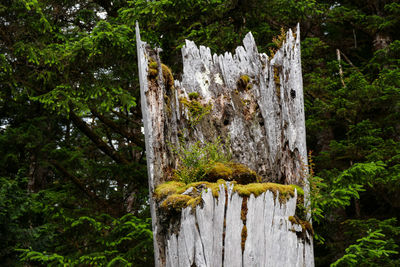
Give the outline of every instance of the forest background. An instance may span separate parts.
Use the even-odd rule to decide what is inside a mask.
[[[317,266],[400,266],[400,193],[400,4],[395,0],[207,0],[112,1],[96,0],[1,0],[0,8],[0,266],[74,265],[153,266],[153,247],[148,201],[147,175],[141,117],[134,25],[136,20],[140,23],[143,41],[162,48],[162,61],[172,68],[175,78],[182,72],[180,50],[186,38],[210,47],[215,54],[234,50],[249,30],[253,33],[260,52],[270,53],[277,47],[272,38],[300,22],[308,150],[312,151],[312,206],[315,235],[315,261]]]

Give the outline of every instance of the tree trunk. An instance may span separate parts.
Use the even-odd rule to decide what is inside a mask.
[[[201,198],[201,205],[183,207],[174,215],[165,213],[159,200],[154,197],[155,187],[171,179],[171,174],[178,166],[179,157],[174,150],[182,140],[188,145],[198,142],[211,142],[220,137],[234,161],[248,166],[259,175],[264,183],[296,184],[304,188],[306,197],[309,189],[306,184],[307,160],[300,50],[299,26],[295,35],[290,29],[282,46],[271,60],[266,54],[259,54],[252,34],[248,33],[244,39],[244,45],[237,48],[235,54],[212,55],[209,48],[198,46],[188,40],[182,49],[183,65],[182,81],[174,81],[167,67],[162,65],[157,50],[152,50],[140,38],[138,24],[136,29],[142,109],[146,144],[146,152],[150,191],[150,200],[153,228],[156,266],[313,266],[312,235],[296,217],[297,193],[286,195],[279,189],[267,189],[260,194],[241,195],[233,183],[220,184],[217,194],[211,193],[206,184],[188,189],[182,196],[197,190]],[[201,105],[200,111],[191,110],[191,104]]]

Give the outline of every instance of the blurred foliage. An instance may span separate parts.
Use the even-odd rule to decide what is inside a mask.
[[[314,151],[315,174],[311,178],[314,226],[319,241],[315,246],[316,266],[355,266],[400,266],[399,251],[400,127],[400,61],[399,20],[400,6],[397,0],[376,1],[372,0],[209,0],[109,1],[67,0],[63,1],[5,0],[0,5],[0,173],[0,262],[10,266],[77,264],[121,266],[125,265],[148,266],[153,265],[148,204],[148,193],[137,73],[134,23],[139,20],[143,39],[152,45],[163,48],[162,59],[178,77],[182,69],[180,50],[186,38],[207,46],[215,52],[233,51],[247,32],[252,31],[260,52],[270,53],[278,45],[272,41],[283,29],[293,28],[300,22],[302,47],[302,62],[308,148]],[[338,48],[342,60],[335,55]]]

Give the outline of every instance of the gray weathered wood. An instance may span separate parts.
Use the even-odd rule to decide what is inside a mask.
[[[227,53],[222,55],[212,54],[209,48],[203,46],[197,47],[194,42],[187,41],[182,49],[183,72],[181,81],[176,80],[172,88],[164,78],[158,50],[153,50],[140,39],[139,28],[137,24],[136,31],[141,99],[146,146],[146,153],[149,181],[151,214],[153,219],[153,229],[156,266],[244,266],[313,266],[312,238],[309,244],[294,233],[300,230],[298,225],[292,225],[288,218],[294,214],[296,198],[291,199],[285,204],[280,204],[270,192],[248,198],[248,210],[246,224],[248,234],[243,252],[241,234],[244,223],[241,218],[242,198],[232,192],[232,187],[222,188],[218,198],[214,198],[209,190],[202,193],[204,205],[192,212],[189,207],[182,211],[178,227],[175,222],[168,226],[161,222],[162,216],[152,196],[157,185],[169,179],[168,174],[177,167],[178,159],[172,148],[179,145],[178,138],[183,138],[188,146],[199,141],[212,143],[218,135],[223,140],[234,161],[245,164],[262,176],[264,182],[272,182],[303,185],[307,195],[308,190],[305,181],[307,161],[300,49],[299,26],[294,34],[289,30],[285,41],[272,59],[258,52],[253,36],[249,33],[244,37],[243,46],[236,47],[235,54]],[[211,112],[196,124],[192,123],[189,110],[179,101],[193,92],[199,93],[201,104],[212,104]],[[158,77],[149,77],[149,60],[158,62]],[[249,83],[244,85],[240,82],[243,76],[249,77]]]
[[[145,145],[146,143],[146,154],[148,173],[149,191],[151,195],[154,191],[155,187],[159,182],[154,178],[161,174],[156,173],[154,168],[157,164],[155,159],[154,146],[155,142],[153,132],[153,122],[155,114],[151,112],[151,108],[148,101],[148,82],[147,78],[148,74],[148,66],[146,52],[146,43],[141,41],[139,27],[137,23],[136,28],[136,37],[137,49],[138,63],[141,98],[142,113],[144,129],[146,136]],[[159,247],[159,243],[164,241],[159,241],[159,235],[156,234],[159,232],[157,221],[153,218],[156,218],[156,210],[155,203],[152,197],[150,197],[150,208],[152,219],[153,217],[152,224],[154,245],[155,265],[156,267],[160,266],[161,259],[160,252],[164,253],[162,247]],[[165,255],[161,256],[165,258]]]
[[[144,117],[147,152],[153,167],[152,182],[156,185],[163,181],[163,174],[170,168],[175,168],[176,164],[170,144],[177,145],[179,131],[189,144],[199,141],[212,141],[218,136],[224,140],[231,138],[230,150],[233,154],[233,159],[248,166],[264,177],[264,181],[278,182],[288,184],[302,184],[307,158],[305,135],[305,125],[301,68],[299,30],[297,31],[295,39],[291,30],[289,30],[287,39],[271,60],[267,55],[258,53],[253,36],[249,32],[243,41],[244,45],[237,48],[235,54],[211,55],[210,49],[202,46],[198,47],[188,40],[182,49],[183,63],[183,72],[182,81],[175,81],[175,88],[166,88],[163,82],[161,69],[158,74],[156,87],[150,85],[147,76],[148,60],[152,55],[159,62],[158,54],[151,55],[144,42],[138,39],[139,54],[140,78],[143,97],[142,102]],[[189,112],[179,101],[179,97],[187,97],[190,92],[197,92],[201,97],[203,103],[211,103],[213,107],[210,115],[205,117],[197,126],[191,127],[188,122]],[[242,75],[249,76],[251,88],[245,90],[238,88],[237,83]],[[164,102],[165,95],[171,95],[169,104]]]
[[[228,186],[227,190],[228,192],[228,196],[226,216],[226,222],[224,250],[224,266],[231,266],[233,267],[238,266],[242,266],[242,261],[241,256],[242,252],[241,243],[241,236],[243,225],[241,218],[241,214],[242,198],[236,194],[232,194],[232,186]]]
[[[166,266],[228,266],[232,267],[259,266],[314,266],[311,238],[308,234],[308,239],[298,238],[296,232],[301,233],[302,229],[299,225],[291,223],[288,218],[295,215],[296,203],[297,196],[290,199],[285,203],[280,203],[278,194],[275,198],[270,190],[255,198],[252,194],[247,203],[248,212],[246,217],[247,235],[244,252],[241,247],[242,239],[241,234],[243,226],[241,215],[242,197],[232,191],[232,184],[226,188],[221,186],[218,199],[214,198],[210,190],[202,192],[203,207],[197,206],[193,216],[192,206],[182,210],[180,230],[178,234],[174,233],[167,237],[167,250],[168,254]],[[224,218],[224,212],[220,210],[225,206],[225,190],[227,194],[227,210]],[[224,220],[225,218],[227,227],[223,230]],[[222,246],[222,239],[224,235],[224,246]]]

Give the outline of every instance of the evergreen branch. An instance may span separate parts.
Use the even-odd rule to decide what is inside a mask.
[[[98,112],[95,108],[91,107],[90,109],[93,115],[95,116],[108,127],[117,132],[124,137],[131,141],[138,146],[144,148],[145,146],[144,141],[140,138],[138,138],[133,134],[127,131],[125,128],[121,127],[116,123]]]
[[[76,127],[84,133],[99,149],[107,155],[111,157],[115,162],[121,164],[125,164],[126,166],[130,162],[119,154],[113,149],[109,146],[95,133],[90,128],[85,122],[72,111],[70,111],[69,116]]]
[[[82,182],[79,178],[68,172],[68,170],[64,168],[64,167],[55,160],[51,160],[48,162],[52,165],[60,172],[66,177],[70,180],[82,191],[90,198],[99,201],[104,205],[108,206],[108,204],[103,200],[98,197],[91,189],[87,187],[87,185]]]

